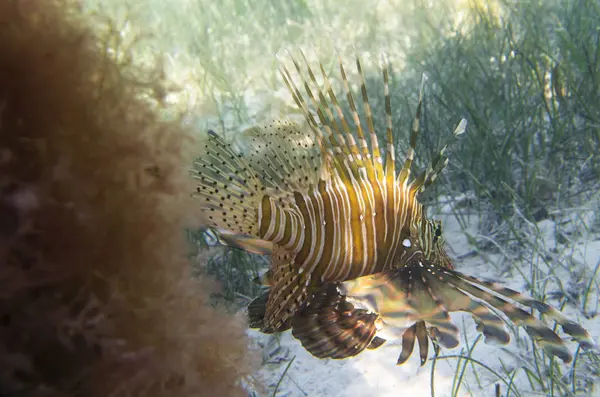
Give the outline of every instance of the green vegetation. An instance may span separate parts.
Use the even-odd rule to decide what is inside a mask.
[[[147,62],[156,52],[163,53],[162,70],[170,76],[175,86],[167,87],[161,98],[189,112],[189,121],[200,132],[211,127],[227,136],[267,117],[276,117],[294,112],[292,101],[278,75],[276,54],[301,47],[312,60],[318,56],[329,70],[335,67],[337,52],[350,64],[356,53],[363,58],[377,124],[383,132],[383,91],[378,56],[383,49],[392,63],[392,99],[399,157],[404,154],[422,72],[429,76],[416,167],[425,167],[463,116],[468,120],[467,134],[452,146],[448,171],[425,198],[435,214],[447,203],[465,227],[468,215],[479,216],[479,231],[467,235],[475,250],[496,253],[484,264],[521,277],[537,299],[552,298],[551,304],[570,306],[591,319],[598,313],[598,265],[586,266],[578,253],[586,248],[576,242],[600,231],[600,75],[600,0],[543,0],[453,1],[397,0],[370,2],[355,0],[224,0],[145,1],[143,7],[125,7],[120,0],[89,0],[89,9],[120,16],[124,41],[149,32],[132,61]],[[573,366],[561,367],[532,346],[535,362],[522,368],[506,368],[506,373],[488,371],[499,378],[503,395],[531,395],[532,390],[551,396],[588,395],[600,370],[598,357],[579,352]],[[255,295],[259,289],[251,282],[262,262],[254,256],[223,250],[202,270],[216,275],[225,286],[224,298],[230,301]],[[454,390],[460,390],[465,371],[486,372],[484,365],[469,358],[475,344],[468,345],[458,359]],[[531,387],[520,391],[512,381],[518,371],[525,371]],[[200,233],[191,233],[199,246],[204,243]],[[551,227],[542,230],[540,221]]]

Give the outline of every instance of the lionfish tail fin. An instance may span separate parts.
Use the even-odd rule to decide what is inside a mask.
[[[377,315],[361,309],[355,309],[353,305],[346,301],[334,284],[329,284],[315,294],[308,305],[292,320],[292,335],[300,341],[304,348],[314,356],[320,358],[342,359],[354,356],[366,349],[374,349],[382,345],[386,340],[375,336],[377,330],[376,325]]]

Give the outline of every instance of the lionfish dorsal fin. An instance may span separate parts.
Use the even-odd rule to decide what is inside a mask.
[[[212,131],[209,132],[202,143],[204,147],[203,155],[196,158],[190,171],[193,177],[197,180],[198,184],[193,195],[202,200],[201,210],[205,213],[209,226],[251,236],[258,237],[258,224],[256,216],[260,202],[260,198],[257,193],[262,189],[259,173],[249,165],[242,155],[235,152],[230,143]]]
[[[324,129],[327,135],[324,134],[317,121],[311,111],[309,106],[286,65],[281,60],[279,67],[280,74],[298,107],[303,113],[309,126],[314,133],[323,158],[323,170],[326,176],[331,174],[334,156],[334,151],[330,143],[333,136],[330,125],[332,123],[326,124]],[[291,57],[294,63],[295,68],[302,78],[304,83],[304,88],[314,104],[316,100],[309,85],[302,75],[300,67],[297,61]],[[317,106],[317,116],[322,123],[327,118],[319,106]]]
[[[317,114],[320,124],[315,126],[316,129],[322,129],[321,135],[328,137],[325,143],[327,150],[330,154],[328,168],[335,171],[340,178],[347,181],[359,178],[359,170],[365,167],[365,163],[351,130],[343,115],[343,113],[323,65],[319,63],[325,90],[329,96],[328,100],[305,56],[301,51],[305,66],[305,72],[301,68],[299,63],[294,57],[289,55],[303,84],[304,89]],[[332,108],[336,111],[339,121],[333,113]],[[320,100],[316,100],[315,93]]]
[[[274,120],[263,125],[247,129],[235,136],[232,143],[239,152],[243,154],[248,166],[255,170],[261,183],[264,188],[263,193],[267,193],[272,197],[293,203],[293,193],[296,191],[304,193],[317,183],[321,175],[321,155],[315,135],[309,127],[285,120]]]
[[[330,141],[333,146],[339,146],[338,153],[342,153],[346,156],[352,157],[354,161],[358,161],[357,155],[358,151],[355,145],[352,145],[353,139],[351,131],[338,100],[323,64],[319,62],[319,67],[320,73],[324,86],[324,92],[319,90],[321,102],[321,106],[328,108],[333,107],[339,121],[337,122],[332,111],[330,114],[330,118],[328,122],[337,126],[335,136],[332,136]],[[311,72],[312,81],[318,88],[318,84],[314,76]],[[311,69],[308,65],[308,61],[302,52],[307,69]],[[329,96],[329,102],[325,94],[325,93]]]
[[[395,165],[395,152],[393,130],[393,124],[391,102],[389,83],[389,74],[388,65],[389,63],[384,54],[382,57],[382,69],[384,88],[385,114],[386,116],[386,155],[385,168],[387,191],[392,191],[396,176]]]
[[[303,60],[303,66],[290,54],[295,71],[300,78],[301,84],[296,85],[288,68],[282,63],[280,71],[298,106],[304,111],[309,123],[321,140],[322,150],[326,154],[325,168],[337,174],[344,183],[360,180],[369,181],[369,183],[383,183],[385,176],[384,164],[374,124],[373,114],[368,97],[363,68],[360,59],[356,57],[356,65],[359,79],[363,109],[365,117],[361,118],[356,101],[351,89],[347,73],[340,56],[338,54],[338,64],[343,91],[349,106],[350,115],[353,123],[352,128],[344,114],[323,64],[319,62],[320,76],[313,71],[304,53],[300,52]],[[390,130],[387,139],[388,147],[393,150],[391,124],[391,106],[389,102],[389,86],[387,98],[389,115],[388,125]],[[392,161],[387,160],[387,169],[395,170]],[[304,96],[298,85],[303,86]],[[315,114],[311,113],[311,107]]]
[[[360,80],[363,103],[363,107],[366,117],[366,121],[370,137],[372,157],[372,161],[368,162],[373,166],[367,168],[369,180],[374,180],[374,178],[379,181],[384,181],[384,174],[383,161],[379,145],[379,141],[375,129],[373,119],[373,113],[368,98],[366,83],[362,66],[359,58],[357,56],[356,61],[356,65]],[[368,153],[368,149],[364,150]]]
[[[211,130],[202,141],[203,153],[194,160],[192,174],[198,183],[194,195],[202,201],[201,209],[206,215],[207,226],[216,230],[222,244],[240,248],[250,252],[269,254],[275,241],[267,242],[261,232],[261,224],[270,221],[261,217],[265,197],[271,198],[276,211],[280,213],[294,206],[294,192],[307,193],[322,177],[322,158],[317,138],[312,130],[306,125],[301,125],[285,120],[275,120],[269,123],[247,129],[234,135],[232,140],[226,140]]]
[[[417,140],[420,130],[420,121],[423,103],[424,88],[427,78],[425,74],[423,74],[418,95],[418,100],[409,140],[409,147],[405,156],[405,160],[402,168],[398,176],[398,182],[401,186],[405,186],[411,173],[411,167],[415,156]]]
[[[351,113],[356,130],[358,142],[356,142],[352,133],[348,134],[348,139],[351,143],[355,161],[359,166],[367,171],[367,175],[372,173],[372,157],[368,147],[361,121],[354,98],[351,91],[347,75],[340,56],[338,55],[339,68],[345,93],[349,104]],[[360,69],[360,62],[357,57],[357,65]],[[361,85],[364,88],[364,78]],[[362,98],[365,98],[366,91]],[[368,107],[368,101],[365,99],[367,105]],[[372,123],[372,119],[368,120]]]
[[[324,89],[321,88],[304,52],[299,51],[305,66],[305,71],[313,85],[313,89],[311,89],[306,78],[305,78],[299,63],[292,55],[290,57],[298,74],[301,78],[304,84],[305,90],[316,110],[320,122],[323,126],[327,134],[328,142],[332,151],[337,158],[341,155],[348,156],[355,155],[351,150],[350,144],[345,138],[350,132],[348,125],[344,117],[336,97],[322,63],[319,62],[319,67],[323,81]],[[332,106],[341,120],[338,122],[331,108]],[[314,97],[313,90],[317,94],[319,101]],[[326,93],[330,96],[330,101],[327,100]]]
[[[450,144],[454,142],[457,137],[465,132],[467,123],[466,119],[461,119],[454,131],[451,137],[447,140],[430,165],[418,175],[416,179],[410,183],[410,189],[415,193],[422,193],[428,186],[432,184],[441,173],[448,163],[448,158],[445,153]],[[420,132],[420,120],[423,104],[424,86],[427,79],[427,75],[423,74],[419,91],[417,107],[413,121],[409,143],[409,147],[406,154],[403,166],[398,177],[398,182],[402,185],[408,182],[416,150],[417,139]],[[389,107],[386,99],[386,113],[391,110],[391,105]],[[387,76],[384,75],[384,83],[386,87]],[[391,120],[388,120],[388,131],[391,122]]]
[[[416,192],[423,193],[428,186],[432,184],[441,173],[448,163],[448,158],[445,153],[448,148],[458,136],[463,134],[466,130],[467,121],[463,118],[456,127],[451,137],[447,140],[430,165],[418,175],[416,179],[411,184],[411,189]]]

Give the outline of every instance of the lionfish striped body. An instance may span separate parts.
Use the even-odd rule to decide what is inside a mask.
[[[422,362],[426,359],[429,338],[446,348],[458,345],[458,330],[447,313],[454,311],[471,311],[486,338],[507,344],[509,337],[495,311],[501,311],[513,322],[524,327],[548,352],[568,361],[571,355],[559,337],[544,324],[511,302],[535,308],[556,321],[586,348],[594,344],[585,330],[547,305],[507,289],[455,272],[445,251],[440,224],[427,219],[417,198],[446,166],[446,144],[430,167],[409,181],[419,127],[423,86],[420,92],[407,155],[400,171],[396,168],[387,68],[383,69],[387,129],[385,141],[385,159],[380,150],[361,66],[357,59],[365,120],[360,118],[341,60],[340,71],[353,121],[353,129],[346,119],[323,66],[319,64],[323,89],[307,61],[305,69],[293,58],[294,67],[306,92],[303,96],[286,65],[281,65],[281,73],[296,103],[305,115],[306,126],[280,121],[247,130],[230,143],[210,131],[202,154],[194,163],[194,175],[199,181],[197,192],[211,225],[219,231],[222,243],[271,256],[271,267],[262,281],[271,288],[249,306],[250,324],[267,333],[291,329],[307,350],[317,357],[343,358],[356,355],[367,348],[376,348],[385,341],[381,336],[404,338],[399,364],[411,355],[416,339],[419,343]],[[463,133],[466,123],[463,119],[452,136]]]

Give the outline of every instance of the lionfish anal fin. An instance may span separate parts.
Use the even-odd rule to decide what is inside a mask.
[[[253,300],[250,303],[247,308],[248,322],[250,328],[255,329],[260,329],[267,333],[283,332],[291,328],[291,320],[285,321],[277,328],[273,328],[265,329],[264,322],[267,302],[271,291],[269,289]]]
[[[293,317],[305,304],[309,296],[308,292],[311,281],[311,275],[300,268],[294,263],[294,255],[281,247],[277,247],[273,254],[271,266],[270,281],[272,285],[269,296],[267,301],[264,322],[263,332],[271,332]]]

